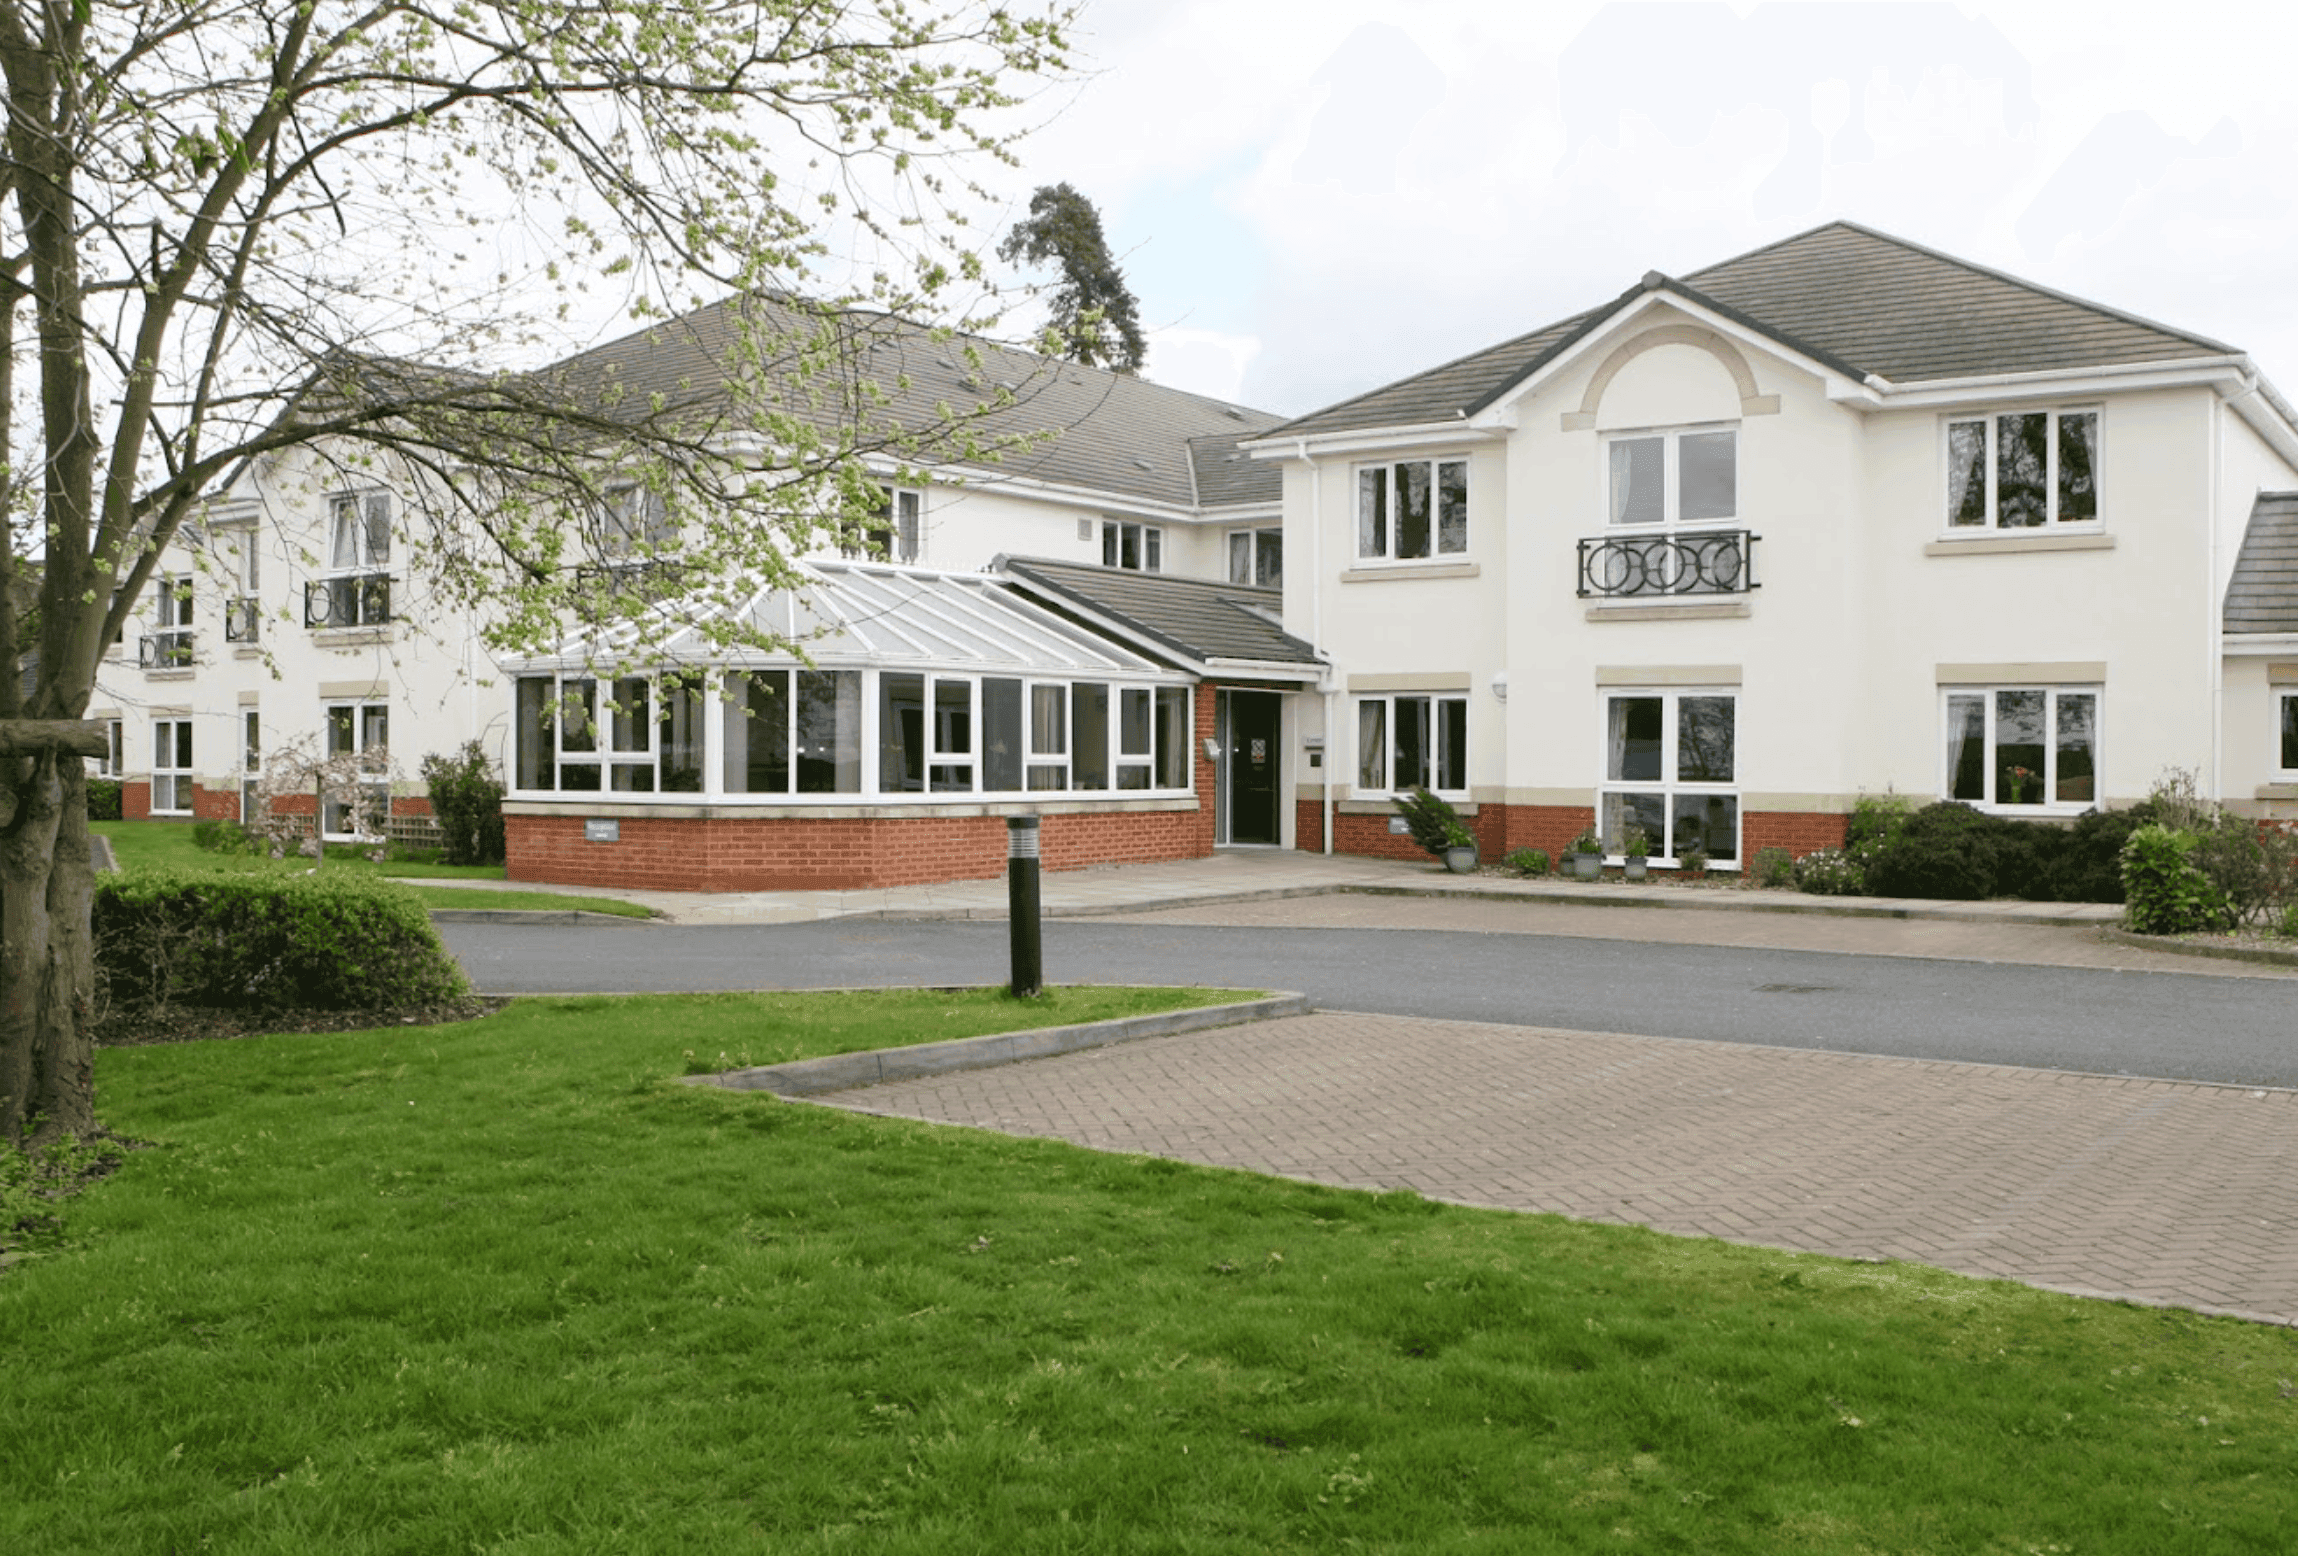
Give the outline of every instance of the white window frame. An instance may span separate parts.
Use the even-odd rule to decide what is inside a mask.
[[[2106,514],[2101,499],[2098,469],[2107,439],[2107,417],[2099,404],[2072,404],[2063,406],[2012,406],[1942,416],[1940,423],[1939,464],[1942,482],[1939,499],[1940,526],[1943,536],[1967,539],[1980,536],[2011,537],[2068,533],[2081,534],[2102,531]],[[2027,415],[2046,415],[2045,518],[2039,525],[2004,526],[1999,500],[2001,419]],[[2060,427],[2063,417],[2090,416],[2095,423],[2091,496],[2092,517],[2066,519],[2060,516]],[[1954,442],[1957,429],[1975,425],[1983,428],[1984,514],[1978,521],[1958,523],[1954,511]]]
[[[2100,805],[2105,700],[2101,683],[2008,683],[1992,685],[1950,685],[1940,687],[1938,745],[1940,764],[1938,793],[1941,799],[1955,799],[1982,811],[2013,816],[2077,816]],[[1998,791],[2000,695],[2007,693],[2044,693],[2044,768],[2037,778],[2043,798],[2033,802],[2004,798]],[[2090,797],[2062,800],[2056,797],[2061,782],[2060,705],[2063,698],[2086,698],[2091,700],[2090,758],[2092,771]],[[1978,698],[1982,704],[1981,793],[1978,797],[1956,795],[1956,774],[1949,750],[1960,698]]]
[[[1231,584],[1258,587],[1282,587],[1282,526],[1259,526],[1229,530],[1225,539],[1227,577]],[[1259,581],[1263,572],[1274,572],[1266,584]]]
[[[377,487],[333,494],[329,501],[326,566],[321,571],[328,577],[389,572],[392,560],[392,501],[390,492]],[[341,542],[346,514],[352,519],[350,555],[346,560]]]
[[[675,540],[676,531],[669,517],[667,503],[659,492],[638,481],[610,483],[605,490],[598,520],[598,549],[600,557],[610,564],[638,565]]]
[[[1735,421],[1621,431],[1605,434],[1599,475],[1605,534],[1653,534],[1685,529],[1697,531],[1741,525],[1739,438],[1740,426]],[[1708,438],[1728,435],[1732,451],[1732,512],[1686,519],[1682,512],[1682,445],[1685,438]],[[1615,479],[1615,450],[1631,443],[1657,441],[1662,445],[1662,514],[1659,519],[1631,521],[1614,516],[1619,494]]]
[[[195,812],[193,722],[188,715],[158,718],[153,721],[153,753],[149,810],[156,815],[189,815]],[[169,803],[162,805],[163,783]]]
[[[243,706],[239,710],[239,724],[241,769],[240,794],[240,819],[243,825],[252,824],[257,818],[258,798],[257,791],[261,777],[261,728],[259,707]]]
[[[2270,733],[2270,748],[2276,755],[2278,773],[2285,778],[2298,778],[2298,687],[2278,687],[2273,698],[2275,721]]]
[[[1473,547],[1471,462],[1465,454],[1456,457],[1434,456],[1356,465],[1353,472],[1354,555],[1358,564],[1422,566],[1466,559]],[[1400,471],[1409,467],[1426,470],[1429,496],[1428,551],[1403,555],[1399,495]],[[1461,517],[1458,544],[1446,545],[1443,518],[1443,482],[1447,469],[1459,469]],[[1375,534],[1376,509],[1380,529]]]
[[[102,720],[105,726],[107,741],[106,753],[93,759],[95,765],[91,776],[116,780],[125,776],[123,722],[119,717]]]
[[[158,574],[153,578],[152,654],[144,669],[179,669],[193,666],[195,643],[195,575],[187,573]]]
[[[1154,574],[1162,573],[1163,527],[1130,521],[1106,519],[1101,522],[1102,566]],[[1129,542],[1132,549],[1133,561],[1125,560]]]
[[[372,748],[388,756],[390,714],[388,700],[369,698],[325,701],[322,706],[322,748],[328,757],[344,754],[345,750],[365,758]],[[376,776],[360,780],[360,788],[376,792],[381,805],[368,805],[388,819],[390,802],[390,779],[387,767],[371,769]],[[329,828],[330,816],[323,805],[318,821],[322,836],[327,840],[368,842],[381,841],[375,834]],[[347,714],[348,746],[339,751],[337,745],[338,714]],[[357,820],[357,808],[329,797],[327,806],[341,805],[347,818]],[[380,742],[373,741],[374,724],[369,715],[380,715],[383,737]]]
[[[1715,868],[1732,871],[1745,865],[1745,817],[1738,757],[1740,688],[1736,686],[1604,687],[1598,699],[1599,716],[1598,747],[1602,755],[1597,788],[1596,829],[1609,857],[1623,857],[1616,845],[1625,826],[1624,797],[1657,794],[1661,797],[1661,834],[1649,837],[1650,861],[1672,866],[1682,858],[1676,818],[1681,798],[1729,799],[1732,803],[1734,856],[1708,855]],[[1719,699],[1729,701],[1732,709],[1731,777],[1723,780],[1682,778],[1682,704],[1685,699]],[[1612,776],[1612,724],[1616,702],[1655,699],[1662,705],[1658,776],[1649,779]]]
[[[1355,793],[1360,798],[1392,798],[1422,787],[1446,799],[1465,800],[1470,794],[1469,772],[1474,752],[1474,728],[1466,694],[1407,692],[1353,697],[1352,728],[1356,744]],[[1404,758],[1395,735],[1407,713],[1417,722],[1425,718],[1427,734],[1416,773],[1399,771]],[[1444,772],[1445,725],[1457,721],[1461,751],[1457,772]],[[1382,782],[1377,786],[1367,781],[1376,741]],[[1367,724],[1366,709],[1379,709],[1377,735]]]

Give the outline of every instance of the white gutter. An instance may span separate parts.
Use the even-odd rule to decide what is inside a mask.
[[[1242,440],[1238,446],[1256,459],[1306,458],[1311,443],[1321,453],[1334,454],[1432,446],[1471,446],[1490,441],[1495,434],[1457,417],[1446,421],[1297,436],[1276,440]]]

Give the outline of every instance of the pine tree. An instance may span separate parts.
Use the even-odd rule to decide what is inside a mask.
[[[1136,301],[1109,252],[1098,211],[1091,201],[1066,182],[1038,188],[1032,198],[1029,217],[1015,226],[998,248],[1001,259],[1039,265],[1055,259],[1063,277],[1051,295],[1052,329],[1061,341],[1060,354],[1085,365],[1107,367],[1124,374],[1138,373],[1146,357]]]

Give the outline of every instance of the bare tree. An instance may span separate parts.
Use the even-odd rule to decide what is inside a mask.
[[[0,76],[7,112],[0,206],[0,644],[14,645],[22,607],[14,576],[39,557],[36,686],[0,677],[0,1145],[88,1131],[95,1124],[88,1034],[90,877],[81,756],[101,749],[85,714],[103,647],[124,624],[164,547],[228,471],[281,450],[317,448],[415,473],[432,509],[424,556],[445,591],[489,602],[504,644],[545,635],[569,610],[603,608],[565,565],[571,515],[597,510],[615,483],[641,482],[679,524],[649,547],[687,552],[699,576],[777,581],[815,528],[870,500],[861,459],[971,438],[962,410],[931,427],[883,413],[894,393],[861,300],[894,314],[928,314],[982,273],[949,233],[974,198],[968,159],[1010,158],[1000,126],[1029,81],[1062,70],[1066,13],[977,0],[729,0],[729,4],[187,0],[0,0]],[[711,298],[711,331],[680,342],[703,371],[634,383],[578,356],[552,372],[529,371],[563,317],[605,297],[665,320]],[[874,280],[813,303],[836,264]]]

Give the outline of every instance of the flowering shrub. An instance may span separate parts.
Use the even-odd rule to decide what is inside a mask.
[[[1831,848],[1812,851],[1794,862],[1793,871],[1795,883],[1800,890],[1817,895],[1860,895],[1865,893],[1865,873],[1842,849]]]
[[[2123,848],[2122,865],[2128,928],[2143,934],[2176,934],[2232,928],[2237,916],[2234,904],[2193,860],[2200,842],[2195,834],[2152,823],[2135,831]]]

